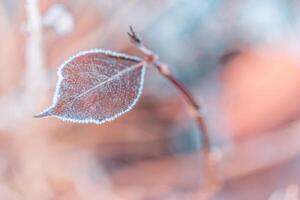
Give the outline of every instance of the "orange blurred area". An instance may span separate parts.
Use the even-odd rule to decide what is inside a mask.
[[[235,58],[229,63],[225,67],[222,74],[223,95],[222,106],[225,112],[225,117],[232,130],[235,135],[242,136],[274,129],[292,121],[298,117],[300,109],[300,64],[299,55],[288,46],[280,45],[274,45],[272,46],[263,46],[253,49],[247,50]]]

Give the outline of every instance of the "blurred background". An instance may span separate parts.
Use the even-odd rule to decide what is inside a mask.
[[[236,200],[299,200],[300,178],[300,2],[296,0],[188,0],[109,0],[0,0],[0,199],[7,200],[150,200],[193,200],[197,199]],[[54,118],[36,119],[31,117],[51,103],[57,77],[56,72],[60,64],[77,52],[94,48],[109,49],[135,55],[140,54],[129,42],[126,33],[131,24],[142,37],[145,44],[159,55],[162,61],[168,63],[173,74],[187,86],[203,106],[203,112],[208,124],[213,154],[217,162],[214,172],[218,179],[218,189],[208,193],[205,184],[205,160],[201,154],[201,136],[192,118],[188,115],[186,105],[178,92],[152,68],[148,68],[143,95],[135,108],[130,112],[112,122],[101,125],[65,123]]]

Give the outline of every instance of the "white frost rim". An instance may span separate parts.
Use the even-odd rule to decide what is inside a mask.
[[[80,56],[90,53],[101,53],[107,55],[130,60],[137,61],[142,61],[142,59],[138,57],[134,56],[130,56],[126,54],[121,53],[108,50],[98,49],[92,49],[90,50],[82,51],[72,56],[65,61],[58,69],[57,74],[58,78],[55,91],[52,102],[52,105],[47,108],[38,115],[45,113],[53,108],[54,108],[57,103],[59,95],[59,89],[62,82],[64,78],[62,74],[62,69],[70,62],[74,59]],[[122,115],[130,111],[135,106],[141,95],[143,89],[145,72],[146,70],[145,66],[142,66],[141,75],[140,86],[136,97],[132,103],[124,110],[110,117],[100,120],[95,119],[92,117],[85,119],[80,119],[68,118],[53,114],[44,117],[48,117],[52,116],[57,118],[63,121],[76,123],[80,123],[89,124],[87,123],[101,124],[112,121]]]

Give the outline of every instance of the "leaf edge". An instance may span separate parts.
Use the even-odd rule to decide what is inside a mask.
[[[108,118],[102,119],[104,120],[99,120],[95,119],[92,117],[82,120],[81,120],[70,118],[63,117],[55,114],[51,112],[53,108],[54,108],[58,101],[59,93],[59,89],[62,82],[64,78],[62,74],[62,71],[65,66],[74,59],[80,56],[90,53],[102,53],[106,55],[111,56],[117,57],[130,60],[140,62],[138,61],[142,62],[142,59],[136,56],[132,56],[122,53],[114,51],[101,49],[92,49],[90,50],[80,51],[80,52],[68,58],[65,62],[59,66],[57,73],[58,79],[56,83],[56,86],[52,101],[52,105],[51,105],[47,108],[38,114],[33,116],[35,118],[51,117],[52,116],[65,122],[68,122],[84,124],[95,124],[99,125],[108,122],[110,122],[121,116],[126,113],[132,110],[138,101],[142,93],[142,92],[144,85],[144,78],[146,70],[146,66],[145,65],[141,66],[141,74],[140,86],[136,97],[132,103],[123,111],[116,114]]]

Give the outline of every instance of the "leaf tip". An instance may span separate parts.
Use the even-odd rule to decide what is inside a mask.
[[[35,118],[41,118],[46,117],[52,115],[51,109],[49,109],[47,110],[35,115],[32,116]]]

